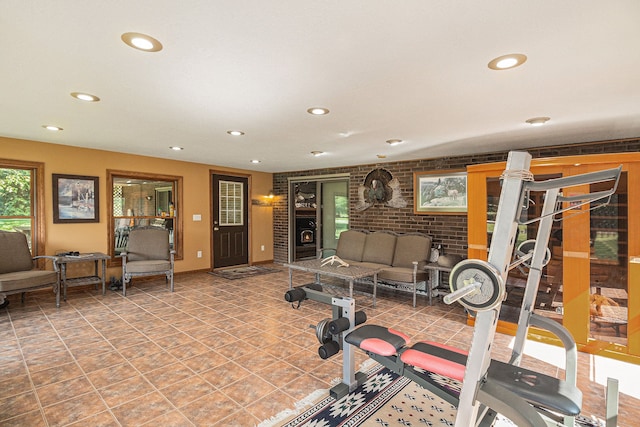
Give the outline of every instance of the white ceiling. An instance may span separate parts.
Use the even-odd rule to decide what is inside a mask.
[[[640,0],[473,0],[108,0],[0,0],[0,136],[26,139],[268,172],[312,169],[474,153],[640,136]],[[165,48],[156,54],[128,48],[119,37],[126,32],[146,33],[160,40]],[[519,68],[492,72],[486,64],[495,57],[510,53],[524,53],[529,59]],[[75,90],[99,95],[101,102],[84,104],[68,95]],[[544,127],[532,127],[524,122],[539,115],[552,118]],[[310,116],[305,110],[316,106],[330,108],[329,116]],[[55,133],[43,129],[42,124],[60,125],[65,130]],[[386,139],[400,138],[407,142],[391,148]],[[225,132],[236,128],[246,135],[234,138]],[[168,149],[174,144],[185,148],[180,153]],[[313,150],[327,153],[313,158]]]

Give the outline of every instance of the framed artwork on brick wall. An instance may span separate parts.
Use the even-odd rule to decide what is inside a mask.
[[[432,171],[428,172],[414,172],[414,214],[466,214],[467,210],[467,175],[465,171]]]

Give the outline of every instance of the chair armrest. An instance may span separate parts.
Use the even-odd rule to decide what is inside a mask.
[[[126,252],[122,252],[117,256],[121,258],[122,262],[122,267],[123,271],[125,270],[127,263],[127,257],[128,253],[125,251]]]
[[[35,256],[37,257],[33,257],[32,260],[35,261],[39,259],[51,260],[54,268],[54,271],[58,272],[57,257],[53,256]]]

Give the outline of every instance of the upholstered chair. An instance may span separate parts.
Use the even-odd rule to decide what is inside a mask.
[[[132,278],[146,276],[165,275],[172,293],[174,290],[174,257],[175,251],[170,249],[169,235],[169,231],[165,229],[157,227],[142,227],[132,229],[129,233],[128,243],[125,252],[121,253],[123,274],[122,278],[123,290],[123,295],[126,295],[127,284],[131,282]]]
[[[26,292],[48,287],[52,287],[56,300],[56,306],[60,307],[60,277],[55,256],[40,256],[32,257],[26,237],[22,232],[16,232],[0,231],[0,293],[6,295],[18,293],[22,293],[22,302]],[[47,259],[52,261],[53,270],[43,270],[36,268],[35,261],[39,259]]]

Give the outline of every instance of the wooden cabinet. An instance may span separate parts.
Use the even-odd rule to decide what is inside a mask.
[[[631,315],[640,311],[640,299],[631,297],[640,293],[640,277],[631,273],[631,261],[640,259],[640,153],[621,153],[537,159],[532,160],[531,171],[537,181],[563,176],[568,176],[623,166],[623,171],[617,191],[608,205],[592,210],[587,206],[565,212],[554,224],[549,246],[552,256],[550,263],[544,269],[535,310],[539,314],[552,318],[563,324],[573,335],[581,350],[626,359],[640,364],[640,323]],[[499,178],[505,167],[505,162],[468,166],[468,257],[486,260],[500,189]],[[514,332],[519,310],[519,297],[527,273],[515,269],[510,272],[507,284],[508,294],[501,315],[500,330]],[[526,199],[527,206],[523,211],[522,221],[537,217],[542,206],[541,195],[531,194]],[[518,241],[535,238],[538,223],[519,226]],[[565,196],[598,191],[598,184],[571,187],[562,190]],[[532,329],[530,336],[544,340],[551,339],[541,331]]]

